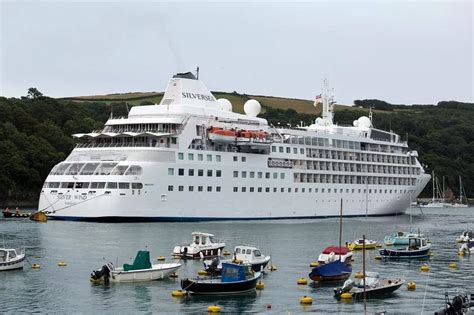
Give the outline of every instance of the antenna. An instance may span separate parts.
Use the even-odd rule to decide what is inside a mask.
[[[127,113],[128,115],[129,113],[129,109],[128,104],[129,103],[125,102]]]
[[[199,81],[199,65],[196,69],[196,77]]]
[[[373,125],[372,121],[373,119],[372,106],[369,106],[369,118],[371,125],[372,127]]]

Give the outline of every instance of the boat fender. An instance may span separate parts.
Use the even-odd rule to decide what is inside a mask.
[[[221,307],[216,305],[212,305],[208,307],[208,312],[213,313],[220,313],[221,311]]]
[[[204,256],[203,252],[200,252],[199,255],[202,260],[204,257]]]

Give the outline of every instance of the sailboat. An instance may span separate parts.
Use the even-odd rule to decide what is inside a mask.
[[[341,199],[340,215],[339,230],[339,247],[332,246],[333,250],[331,257],[333,257],[335,260],[326,261],[322,264],[317,267],[313,268],[309,276],[311,280],[320,282],[343,281],[347,279],[351,275],[352,270],[348,263],[350,263],[350,257],[352,257],[352,253],[345,247],[341,247],[342,239],[342,216],[343,200]],[[349,259],[342,259],[345,258],[349,257]]]
[[[445,201],[444,177],[443,175],[443,187],[441,192],[437,178],[436,179],[434,171],[433,169],[432,176],[432,199],[431,201],[427,203],[423,203],[419,204],[420,207],[425,208],[440,208],[449,207],[449,203]]]
[[[447,204],[448,207],[457,208],[466,208],[469,206],[467,196],[466,196],[464,188],[462,184],[462,179],[460,175],[459,178],[459,186],[460,184],[459,191],[459,203],[456,202]],[[465,198],[466,202],[467,203],[463,203],[463,198]],[[463,194],[464,192],[464,196]]]

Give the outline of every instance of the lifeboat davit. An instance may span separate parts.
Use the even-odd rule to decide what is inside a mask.
[[[211,127],[208,132],[208,136],[211,141],[218,142],[228,143],[235,142],[236,140],[237,135],[237,131],[233,129],[225,129],[221,128]]]

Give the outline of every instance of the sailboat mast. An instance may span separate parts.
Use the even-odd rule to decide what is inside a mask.
[[[434,169],[432,172],[432,193],[433,191],[432,201],[434,204],[435,200],[435,180]]]
[[[340,212],[340,216],[339,233],[339,261],[341,261],[342,251],[342,247],[341,249],[342,243],[342,216],[343,202],[343,198],[341,198]]]
[[[442,181],[442,202],[445,202],[445,177],[443,174]]]
[[[459,181],[460,193],[459,197],[461,205],[463,203],[462,198],[463,198],[462,187],[462,182],[460,174],[459,177]]]
[[[366,242],[365,233],[363,236],[363,292],[364,310],[364,314],[366,314],[366,278],[365,261],[365,240]]]

